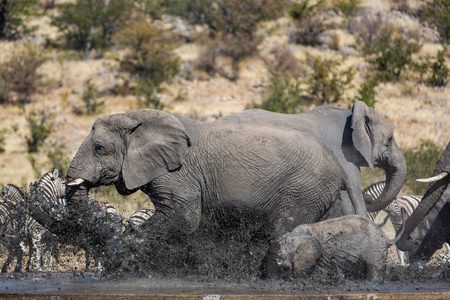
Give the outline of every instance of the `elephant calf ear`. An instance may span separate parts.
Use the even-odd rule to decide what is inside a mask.
[[[360,152],[363,157],[373,172],[374,168],[372,157],[371,127],[372,126],[371,121],[369,115],[369,109],[364,102],[359,101],[354,104],[352,109],[352,113],[351,128],[353,129],[352,136],[353,143],[356,150]]]
[[[174,117],[167,113],[155,110],[145,110],[133,111],[128,113],[129,117],[137,119],[141,123],[128,137],[122,172],[125,184],[127,189],[132,190],[143,186],[157,177],[179,168],[184,162],[189,150],[189,139],[183,125]]]

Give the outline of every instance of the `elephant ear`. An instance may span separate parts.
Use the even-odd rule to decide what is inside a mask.
[[[354,146],[356,149],[363,157],[373,172],[374,168],[372,154],[372,122],[369,115],[369,109],[365,103],[358,100],[354,105],[352,109],[352,113],[351,128],[353,129],[352,134],[352,138]]]
[[[132,190],[143,186],[157,177],[179,168],[184,162],[190,146],[189,139],[184,127],[178,119],[168,113],[156,110],[148,109],[129,111],[126,116],[132,119],[137,120],[140,124],[129,135],[127,139],[127,145],[122,170],[123,179],[127,189]]]

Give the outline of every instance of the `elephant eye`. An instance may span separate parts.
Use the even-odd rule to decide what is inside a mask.
[[[104,146],[98,143],[97,142],[94,146],[95,151],[98,153],[103,152],[105,148],[104,147]]]
[[[387,141],[386,147],[390,149],[392,144],[393,137],[391,136],[390,136]]]

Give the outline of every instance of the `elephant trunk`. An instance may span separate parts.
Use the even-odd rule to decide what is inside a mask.
[[[365,199],[367,211],[372,212],[381,210],[387,207],[397,196],[406,180],[407,170],[406,161],[402,153],[399,148],[395,145],[395,151],[392,151],[392,155],[387,162],[383,168],[386,174],[386,184],[384,189],[382,193],[376,200],[372,199],[372,201]]]
[[[406,220],[404,231],[400,239],[396,244],[397,248],[402,251],[410,251],[413,247],[413,242],[410,237],[410,235],[414,230],[422,221],[436,204],[439,200],[450,182],[450,142],[449,142],[440,159],[432,176],[438,176],[441,174],[443,175],[437,178],[438,180],[430,184],[422,199],[422,200],[411,216]]]

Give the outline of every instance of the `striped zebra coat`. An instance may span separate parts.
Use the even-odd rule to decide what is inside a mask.
[[[410,217],[419,204],[422,199],[422,196],[410,195],[412,196],[403,196],[395,199],[383,210],[387,213],[390,220],[396,233],[399,231],[403,224],[401,211],[403,208],[405,215],[405,220]],[[411,235],[414,239],[421,242],[426,236],[432,225],[428,217],[420,223],[420,224]],[[368,187],[363,193],[372,196],[375,200],[380,195],[385,185],[385,181],[381,181]],[[399,259],[401,265],[405,265],[405,263],[409,263],[409,253],[401,251],[397,249]],[[369,212],[369,218],[373,221],[379,212]],[[450,255],[450,246],[445,242],[448,251]]]
[[[128,223],[131,228],[135,230],[139,230],[140,226],[147,220],[151,218],[154,215],[155,211],[154,209],[141,209],[137,211],[128,219]]]
[[[57,169],[52,172],[48,172],[42,176],[40,180],[36,182],[36,199],[47,214],[57,220],[61,220],[67,216],[68,206],[65,197],[65,182],[60,178]],[[89,194],[86,208],[84,213],[94,220],[102,219],[118,225],[114,227],[118,232],[122,230],[122,217],[117,211],[114,206],[107,202],[95,200],[93,196]],[[97,241],[94,240],[88,229],[84,232],[76,235],[69,234],[62,236],[58,236],[60,242],[78,247],[85,251],[85,270],[88,271],[90,266],[90,257],[93,257],[97,265],[99,265],[101,256],[96,249]]]
[[[30,271],[32,259],[34,262],[34,266],[35,270],[42,271],[42,267],[48,265],[51,269],[51,256],[54,255],[58,262],[58,255],[56,237],[33,219],[28,213],[27,208],[28,204],[26,199],[20,189],[13,185],[9,184],[2,189],[2,200],[0,203],[0,219],[2,234],[2,242],[8,250],[8,256],[2,268],[2,272],[6,272],[12,262],[16,257],[16,265],[13,272],[22,272],[22,262],[25,248],[29,245],[29,256],[26,270]]]

